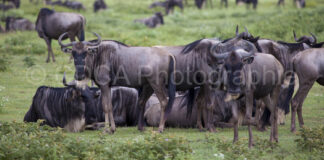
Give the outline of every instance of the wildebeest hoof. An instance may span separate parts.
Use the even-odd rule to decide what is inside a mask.
[[[285,123],[280,123],[280,125],[285,125]]]
[[[198,130],[201,132],[206,132],[206,130],[202,128]]]
[[[48,60],[47,58],[46,63],[49,63],[49,59]]]
[[[262,127],[257,127],[257,130],[261,132],[267,131],[266,130],[266,128]]]

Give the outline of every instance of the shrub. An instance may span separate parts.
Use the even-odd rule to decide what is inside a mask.
[[[8,68],[9,63],[10,63],[8,58],[7,57],[3,55],[4,56],[0,56],[0,72],[3,72],[7,70]]]
[[[191,153],[191,149],[187,140],[181,137],[177,137],[152,133],[151,135],[140,136],[133,140],[125,141],[110,140],[106,139],[107,135],[99,134],[99,138],[97,139],[86,140],[80,137],[68,137],[60,128],[51,128],[47,126],[41,126],[41,120],[37,123],[29,123],[5,122],[0,125],[0,159],[189,159],[187,158]]]
[[[33,66],[36,64],[34,62],[35,60],[29,56],[28,56],[24,58],[23,61],[24,63],[28,68]]]
[[[299,138],[294,141],[296,142],[298,148],[303,151],[307,151],[312,152],[324,154],[324,128],[323,126],[321,127],[313,128],[309,128],[305,127],[301,128],[299,134],[298,132]]]

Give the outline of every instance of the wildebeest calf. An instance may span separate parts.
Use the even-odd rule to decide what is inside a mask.
[[[133,21],[135,22],[142,23],[146,25],[146,26],[150,28],[154,28],[160,25],[163,25],[164,23],[163,16],[161,12],[156,12],[158,13],[155,13],[152,17],[143,19],[137,19]]]
[[[165,0],[167,1],[162,1],[154,2],[151,4],[149,8],[160,7],[166,8],[165,9],[166,14],[169,14],[171,11],[173,14],[174,10],[174,9],[177,5],[181,10],[182,12],[183,10],[183,4],[182,0]]]

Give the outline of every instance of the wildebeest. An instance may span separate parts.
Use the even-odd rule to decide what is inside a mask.
[[[285,109],[285,114],[289,114],[289,104],[294,92],[295,76],[293,73],[293,67],[292,60],[295,55],[301,51],[302,51],[309,48],[316,48],[320,47],[320,45],[314,44],[306,44],[312,41],[313,37],[308,37],[304,36],[299,39],[295,38],[301,42],[293,43],[289,43],[280,41],[276,41],[268,39],[259,39],[259,37],[254,38],[246,29],[246,31],[249,36],[243,37],[247,40],[253,43],[258,50],[258,52],[266,53],[272,55],[283,65],[285,73],[285,83],[290,85],[289,86],[289,87],[281,90],[279,102],[278,101],[279,108]]]
[[[7,2],[14,4],[15,8],[19,8],[20,6],[20,0],[2,0],[2,1],[4,5],[6,1]]]
[[[202,9],[203,5],[207,4],[208,0],[195,0],[195,4],[198,9]],[[212,2],[212,0],[209,0],[210,6],[213,7]]]
[[[300,127],[303,127],[304,123],[302,115],[302,106],[305,99],[308,93],[313,85],[315,81],[319,84],[323,86],[324,84],[324,66],[323,68],[324,60],[324,51],[323,47],[318,49],[308,49],[298,53],[293,59],[293,66],[294,70],[298,76],[299,80],[299,88],[297,92],[291,102],[292,113],[291,114],[291,131],[294,132],[296,131],[295,123],[296,111],[297,113]],[[322,46],[324,44],[323,42],[319,44],[318,43],[318,47]]]
[[[181,10],[182,12],[183,10],[183,4],[182,0],[165,0],[167,1],[163,1],[153,2],[149,7],[149,8],[160,7],[166,8],[165,9],[165,11],[167,15],[171,12],[172,14],[174,11],[174,9],[177,5]]]
[[[38,33],[39,37],[44,39],[47,45],[48,51],[48,56],[46,62],[50,62],[50,55],[52,55],[52,59],[55,63],[55,59],[53,51],[52,52],[51,41],[53,39],[58,39],[60,35],[66,32],[69,32],[66,36],[61,39],[65,39],[68,38],[72,41],[75,41],[75,37],[76,37],[81,41],[85,40],[84,39],[84,29],[86,21],[84,17],[82,15],[74,13],[58,12],[56,12],[47,8],[42,8],[38,14],[37,20],[36,23],[36,29]]]
[[[83,130],[86,124],[90,124],[94,122],[97,122],[95,113],[91,111],[94,111],[89,107],[94,107],[95,105],[94,97],[96,96],[95,92],[87,88],[83,89],[79,88],[76,88],[74,84],[65,84],[69,87],[60,88],[56,88],[44,86],[39,87],[34,95],[32,104],[29,109],[24,118],[24,122],[35,122],[40,119],[45,119],[44,123],[52,127],[59,127],[64,128],[68,131],[73,132],[78,132]],[[85,117],[88,117],[86,121]]]
[[[144,24],[148,27],[150,28],[154,28],[160,25],[163,25],[164,23],[164,21],[163,16],[161,12],[158,12],[156,13],[151,17],[143,19],[137,19],[133,21],[136,22]]]
[[[274,56],[267,54],[259,53],[255,54],[253,51],[247,52],[242,49],[237,49],[237,50],[221,54],[216,55],[218,62],[223,63],[222,72],[222,79],[224,87],[227,92],[226,97],[224,101],[235,100],[243,96],[245,97],[246,112],[246,116],[248,125],[249,135],[249,147],[252,147],[253,141],[252,131],[251,127],[252,121],[252,117],[253,99],[260,99],[264,102],[271,112],[271,128],[270,141],[278,141],[277,114],[277,102],[283,78],[284,69],[278,60]],[[238,126],[236,121],[234,128],[234,142],[238,141]],[[232,108],[238,108],[233,106]]]
[[[13,31],[22,30],[20,31],[29,30],[33,30],[35,29],[35,25],[30,21],[28,19],[20,18],[10,17],[6,17],[6,31]]]
[[[203,130],[202,122],[201,121],[202,109],[206,107],[208,111],[206,117],[206,122],[205,128],[210,131],[214,131],[214,128],[212,124],[212,118],[211,114],[213,105],[210,99],[211,86],[217,86],[217,81],[218,65],[215,59],[215,54],[226,52],[233,49],[235,47],[241,47],[247,50],[256,50],[253,44],[249,42],[241,39],[246,34],[243,33],[230,40],[227,40],[222,42],[217,39],[201,39],[184,46],[160,46],[158,47],[166,50],[174,55],[176,59],[176,85],[177,85],[176,89],[179,91],[191,90],[191,93],[196,86],[201,88],[198,94],[196,102],[198,107],[197,120],[197,125],[200,130]],[[191,98],[192,102],[189,102],[189,107],[194,102],[194,98]]]
[[[253,9],[256,9],[257,8],[258,0],[236,0],[236,5],[238,5],[240,3],[246,3],[247,7],[248,9],[251,4],[253,5]]]
[[[156,47],[130,47],[120,42],[108,40],[102,42],[100,36],[96,34],[98,38],[98,42],[89,42],[85,41],[81,42],[74,42],[67,44],[62,44],[61,39],[68,33],[64,33],[59,37],[59,42],[64,52],[71,53],[74,59],[75,70],[75,79],[78,81],[87,81],[90,79],[94,81],[101,91],[102,97],[102,103],[105,114],[105,122],[108,127],[110,121],[110,132],[112,133],[116,130],[112,109],[111,95],[110,90],[112,86],[125,86],[140,89],[141,91],[139,102],[140,110],[138,128],[140,131],[144,130],[144,107],[146,102],[153,93],[157,95],[162,107],[161,117],[163,117],[160,122],[159,129],[161,133],[164,129],[164,124],[167,116],[171,109],[175,95],[174,75],[175,65],[175,60],[173,56],[164,50]],[[70,45],[73,49],[69,49]],[[169,95],[169,101],[167,98]]]
[[[14,8],[14,5],[12,4],[4,5],[6,4],[0,4],[0,10],[6,11]]]
[[[96,12],[100,10],[104,10],[108,8],[104,0],[96,0],[93,5],[94,9],[94,12]]]
[[[80,10],[83,9],[84,11],[85,8],[81,2],[75,1],[66,0],[63,4],[62,6],[64,6],[68,8],[76,10]]]

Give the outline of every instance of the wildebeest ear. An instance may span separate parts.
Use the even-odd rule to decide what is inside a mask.
[[[72,49],[70,48],[61,48],[61,50],[65,53],[72,53]]]
[[[88,48],[88,53],[92,54],[98,52],[98,47],[94,47],[96,48]]]
[[[94,98],[96,98],[100,96],[101,95],[101,91],[99,90],[95,92],[94,93]]]
[[[251,57],[247,57],[243,59],[243,63],[246,64],[251,64],[253,62],[254,58],[252,55]]]

